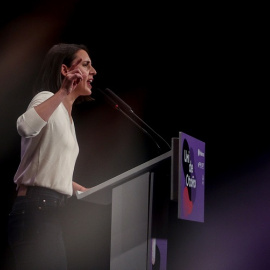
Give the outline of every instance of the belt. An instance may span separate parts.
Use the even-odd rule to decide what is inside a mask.
[[[17,196],[26,196],[27,190],[27,186],[24,185],[20,185],[18,189]]]

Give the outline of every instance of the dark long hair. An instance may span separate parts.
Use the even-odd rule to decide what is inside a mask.
[[[60,44],[53,45],[47,53],[43,61],[43,63],[33,86],[33,93],[36,94],[42,91],[49,91],[55,93],[60,89],[62,83],[63,77],[61,70],[62,64],[64,64],[68,67],[70,67],[72,62],[75,58],[75,54],[80,50],[85,50],[89,54],[88,48],[83,44],[74,44],[58,43]],[[89,101],[94,99],[89,96],[81,96],[77,98],[76,103],[79,103],[83,101]]]

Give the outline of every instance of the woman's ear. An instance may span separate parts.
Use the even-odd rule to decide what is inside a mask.
[[[65,76],[66,76],[66,75],[68,71],[68,69],[66,65],[62,64],[61,69],[61,74]]]

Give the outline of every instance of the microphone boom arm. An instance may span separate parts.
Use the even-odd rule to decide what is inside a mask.
[[[129,105],[128,105],[120,98],[113,92],[109,89],[107,88],[105,89],[106,93],[102,90],[98,88],[97,90],[99,90],[110,102],[114,109],[118,110],[119,111],[126,117],[131,121],[138,127],[154,141],[159,150],[161,150],[160,146],[154,138],[147,130],[140,125],[122,109],[121,110],[121,105],[127,111],[130,113],[138,120],[144,125],[159,138],[165,143],[167,147],[171,150],[171,148],[169,144],[157,133],[148,125],[138,116],[136,115]]]

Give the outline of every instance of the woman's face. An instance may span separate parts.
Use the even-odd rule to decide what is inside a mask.
[[[76,54],[76,56],[72,63],[72,64],[76,63],[80,59],[82,60],[77,66],[76,68],[79,68],[82,73],[83,79],[77,86],[75,90],[76,91],[78,96],[80,95],[83,96],[91,95],[92,91],[91,92],[92,87],[91,82],[92,84],[93,78],[97,73],[93,66],[92,65],[91,60],[87,52],[83,50],[79,50]]]

